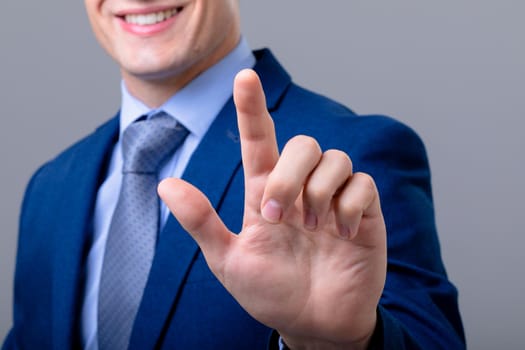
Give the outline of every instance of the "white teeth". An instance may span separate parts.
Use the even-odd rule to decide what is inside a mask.
[[[168,10],[155,13],[145,14],[129,14],[124,17],[125,21],[128,23],[139,25],[152,25],[161,22],[170,18],[178,12],[177,9]]]

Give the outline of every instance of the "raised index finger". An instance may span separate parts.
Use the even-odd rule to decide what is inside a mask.
[[[234,83],[234,101],[236,106],[241,142],[242,157],[245,174],[245,178],[247,189],[249,191],[251,179],[266,175],[274,168],[279,156],[275,133],[274,125],[266,106],[266,100],[261,83],[257,75],[253,70],[245,69],[237,74]]]

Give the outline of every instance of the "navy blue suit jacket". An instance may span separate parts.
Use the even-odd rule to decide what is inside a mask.
[[[457,292],[448,280],[441,259],[434,219],[429,168],[423,144],[412,130],[388,117],[378,116],[358,116],[344,106],[297,86],[269,52],[265,50],[257,53],[256,70],[260,76],[267,96],[267,106],[273,117],[280,147],[295,134],[305,134],[315,137],[323,149],[335,148],[343,150],[351,156],[356,171],[365,171],[373,176],[379,189],[388,235],[388,270],[386,284],[378,309],[379,321],[374,338],[375,347],[390,349],[459,349],[464,347],[463,331],[457,305]],[[83,297],[86,257],[91,244],[93,209],[97,190],[105,177],[108,160],[118,134],[118,115],[92,133],[43,166],[34,176],[28,186],[21,214],[15,281],[13,326],[4,343],[3,349],[76,349],[80,343],[80,327],[79,318]],[[170,217],[159,239],[150,275],[133,329],[130,349],[266,349],[272,331],[249,316],[225,290],[209,270],[197,245],[174,218]],[[234,104],[231,99],[223,108],[194,154],[183,176],[206,194],[228,227],[235,232],[241,229],[244,190],[239,138]]]

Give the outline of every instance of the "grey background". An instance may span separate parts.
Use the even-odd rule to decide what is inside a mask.
[[[256,2],[241,1],[244,31],[253,47],[270,46],[299,83],[344,102],[359,113],[382,113],[391,115],[411,125],[424,139],[431,159],[436,209],[444,258],[451,278],[460,289],[460,301],[470,349],[523,349],[525,277],[522,271],[525,239],[523,226],[525,189],[524,180],[525,48],[525,2],[521,0],[364,1],[330,1],[320,2],[267,0]],[[0,100],[1,106],[0,151],[1,176],[0,187],[0,339],[11,325],[11,300],[19,207],[25,184],[37,166],[112,115],[119,105],[119,77],[116,67],[99,48],[92,36],[80,1],[43,2],[37,1],[3,3],[3,18],[0,22]]]

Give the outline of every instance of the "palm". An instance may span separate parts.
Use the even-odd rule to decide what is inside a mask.
[[[372,332],[375,321],[375,309],[384,284],[386,269],[385,231],[377,194],[368,177],[352,175],[350,166],[348,174],[339,179],[341,171],[329,163],[334,154],[324,155],[315,150],[315,146],[305,149],[305,137],[292,139],[279,156],[272,122],[265,109],[264,96],[257,80],[247,74],[236,85],[235,99],[238,112],[246,187],[244,222],[242,232],[236,235],[228,231],[200,191],[180,180],[171,179],[162,185],[159,192],[174,214],[198,242],[212,271],[246,311],[261,322],[279,331],[288,341],[329,339],[333,343],[348,343],[362,339]],[[315,228],[305,224],[305,212],[316,212]],[[318,196],[319,186],[315,184],[317,175],[321,188],[332,196]],[[274,207],[269,206],[270,202],[279,204],[277,214]],[[183,195],[186,201],[176,200]]]
[[[345,325],[350,315],[355,323],[355,318],[371,309],[375,309],[384,280],[375,276],[385,267],[380,248],[372,248],[363,243],[340,239],[334,221],[328,222],[322,232],[305,231],[303,227],[302,216],[297,213],[281,224],[269,224],[262,219],[249,222],[232,245],[230,252],[216,270],[224,285],[246,310],[263,323],[284,333],[295,333],[293,329],[300,329],[300,335],[308,335],[314,332],[331,333],[333,338],[348,335],[346,326],[338,330],[333,328],[331,324]],[[355,329],[355,339],[363,335],[365,329]],[[372,302],[364,302],[366,298],[370,298]],[[379,236],[376,232],[367,234]]]

